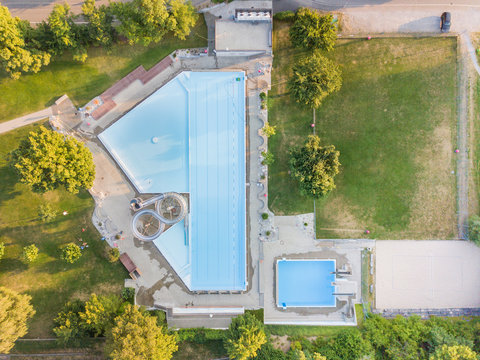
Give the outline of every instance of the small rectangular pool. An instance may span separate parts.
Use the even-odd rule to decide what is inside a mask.
[[[295,307],[336,307],[335,286],[331,284],[335,281],[336,261],[331,259],[282,259],[277,261],[276,268],[277,306],[282,308]]]

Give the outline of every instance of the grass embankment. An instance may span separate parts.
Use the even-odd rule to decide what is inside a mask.
[[[18,80],[13,80],[0,71],[0,87],[1,91],[0,108],[0,123],[19,116],[40,110],[51,105],[63,94],[67,94],[77,107],[83,105],[93,98],[101,93],[138,66],[143,65],[147,70],[171,52],[180,48],[202,47],[207,45],[207,32],[203,17],[202,15],[186,40],[182,41],[168,34],[160,43],[145,47],[139,45],[131,46],[124,44],[115,44],[110,52],[100,48],[90,48],[88,52],[89,57],[84,65],[71,60],[71,55],[67,54],[56,60],[36,74],[24,75]]]
[[[455,233],[455,176],[450,173],[455,169],[454,149],[456,122],[456,40],[452,38],[391,38],[367,40],[359,39],[339,40],[335,50],[329,54],[341,67],[343,74],[343,86],[339,92],[328,97],[317,111],[317,133],[326,144],[334,144],[340,152],[341,171],[336,180],[337,188],[328,197],[317,202],[317,238],[356,238],[365,236],[364,229],[370,229],[370,237],[380,239],[450,239]],[[313,212],[313,201],[300,195],[297,185],[288,174],[288,151],[290,147],[302,143],[311,132],[312,110],[300,107],[290,99],[286,83],[291,71],[292,64],[307,53],[291,47],[288,37],[288,24],[276,21],[274,25],[274,60],[270,98],[269,122],[277,127],[277,134],[270,139],[269,146],[275,157],[275,162],[269,169],[269,206],[277,215]]]
[[[73,298],[85,299],[93,292],[98,294],[107,293],[119,293],[125,279],[128,275],[120,264],[110,264],[103,256],[105,244],[90,221],[94,203],[88,192],[83,191],[76,195],[69,194],[63,189],[48,192],[44,194],[33,193],[28,187],[20,183],[13,169],[7,165],[9,153],[18,146],[19,141],[39,125],[35,125],[22,128],[0,136],[0,242],[4,242],[6,246],[4,257],[0,261],[0,285],[31,295],[36,313],[29,325],[28,338],[52,336],[53,320],[65,302]],[[80,238],[89,245],[78,262],[74,264],[67,264],[60,259],[59,246],[69,242],[79,243]],[[39,257],[28,266],[21,261],[22,248],[33,243],[39,248]],[[57,212],[58,216],[50,222],[42,222],[38,217],[39,205],[49,203]],[[67,217],[62,215],[62,211],[68,211]]]

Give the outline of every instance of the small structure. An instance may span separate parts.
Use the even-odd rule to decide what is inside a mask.
[[[125,267],[129,273],[130,277],[135,280],[139,278],[141,275],[140,271],[131,259],[127,253],[122,253],[124,254],[120,255],[119,259],[121,262]]]
[[[241,56],[272,55],[272,9],[236,9],[233,19],[217,19],[215,23],[215,48],[217,56]]]

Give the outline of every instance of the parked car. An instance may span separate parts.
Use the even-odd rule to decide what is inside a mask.
[[[444,12],[441,16],[441,32],[445,33],[449,32],[451,24],[451,13],[449,12]]]

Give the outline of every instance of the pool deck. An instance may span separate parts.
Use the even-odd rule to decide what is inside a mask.
[[[348,276],[348,280],[356,283],[356,296],[353,302],[358,303],[361,298],[361,251],[366,247],[375,246],[375,240],[315,240],[304,227],[301,216],[275,216],[275,225],[279,227],[278,240],[263,243],[263,260],[262,269],[264,304],[264,316],[266,324],[327,325],[357,325],[355,316],[349,318],[345,315],[347,311],[347,302],[337,301],[337,306],[333,308],[292,308],[282,309],[277,306],[275,285],[276,281],[276,260],[281,258],[294,259],[336,259],[337,270],[346,264],[352,268],[352,276]]]
[[[182,58],[176,61],[146,84],[134,81],[112,98],[117,105],[98,120],[92,120],[88,126],[85,121],[75,129],[75,134],[84,140],[92,152],[97,170],[97,175],[91,193],[97,204],[92,220],[97,228],[112,246],[118,247],[122,253],[126,252],[139,269],[142,275],[135,281],[127,279],[125,285],[137,287],[137,304],[161,308],[198,307],[210,308],[215,307],[224,309],[229,307],[248,308],[258,308],[264,306],[259,290],[259,279],[258,266],[261,249],[260,237],[251,235],[261,233],[258,217],[265,205],[261,198],[262,187],[247,187],[247,217],[248,265],[247,272],[248,287],[246,292],[230,293],[192,293],[187,289],[153,243],[143,243],[133,238],[130,228],[131,214],[129,207],[130,200],[138,194],[125,175],[96,138],[97,134],[157,89],[167,82],[182,70],[243,70],[250,78],[246,81],[247,92],[246,107],[247,129],[247,178],[249,182],[259,180],[262,169],[259,165],[258,161],[264,140],[258,133],[266,120],[266,112],[260,110],[259,93],[267,88],[270,82],[270,71],[260,74],[257,69],[271,63],[270,57],[251,60],[239,57],[217,60],[213,57]],[[170,326],[198,326],[227,327],[232,316],[220,315],[212,317],[195,315],[188,317],[169,317]],[[123,231],[119,240],[115,239],[115,235]]]

